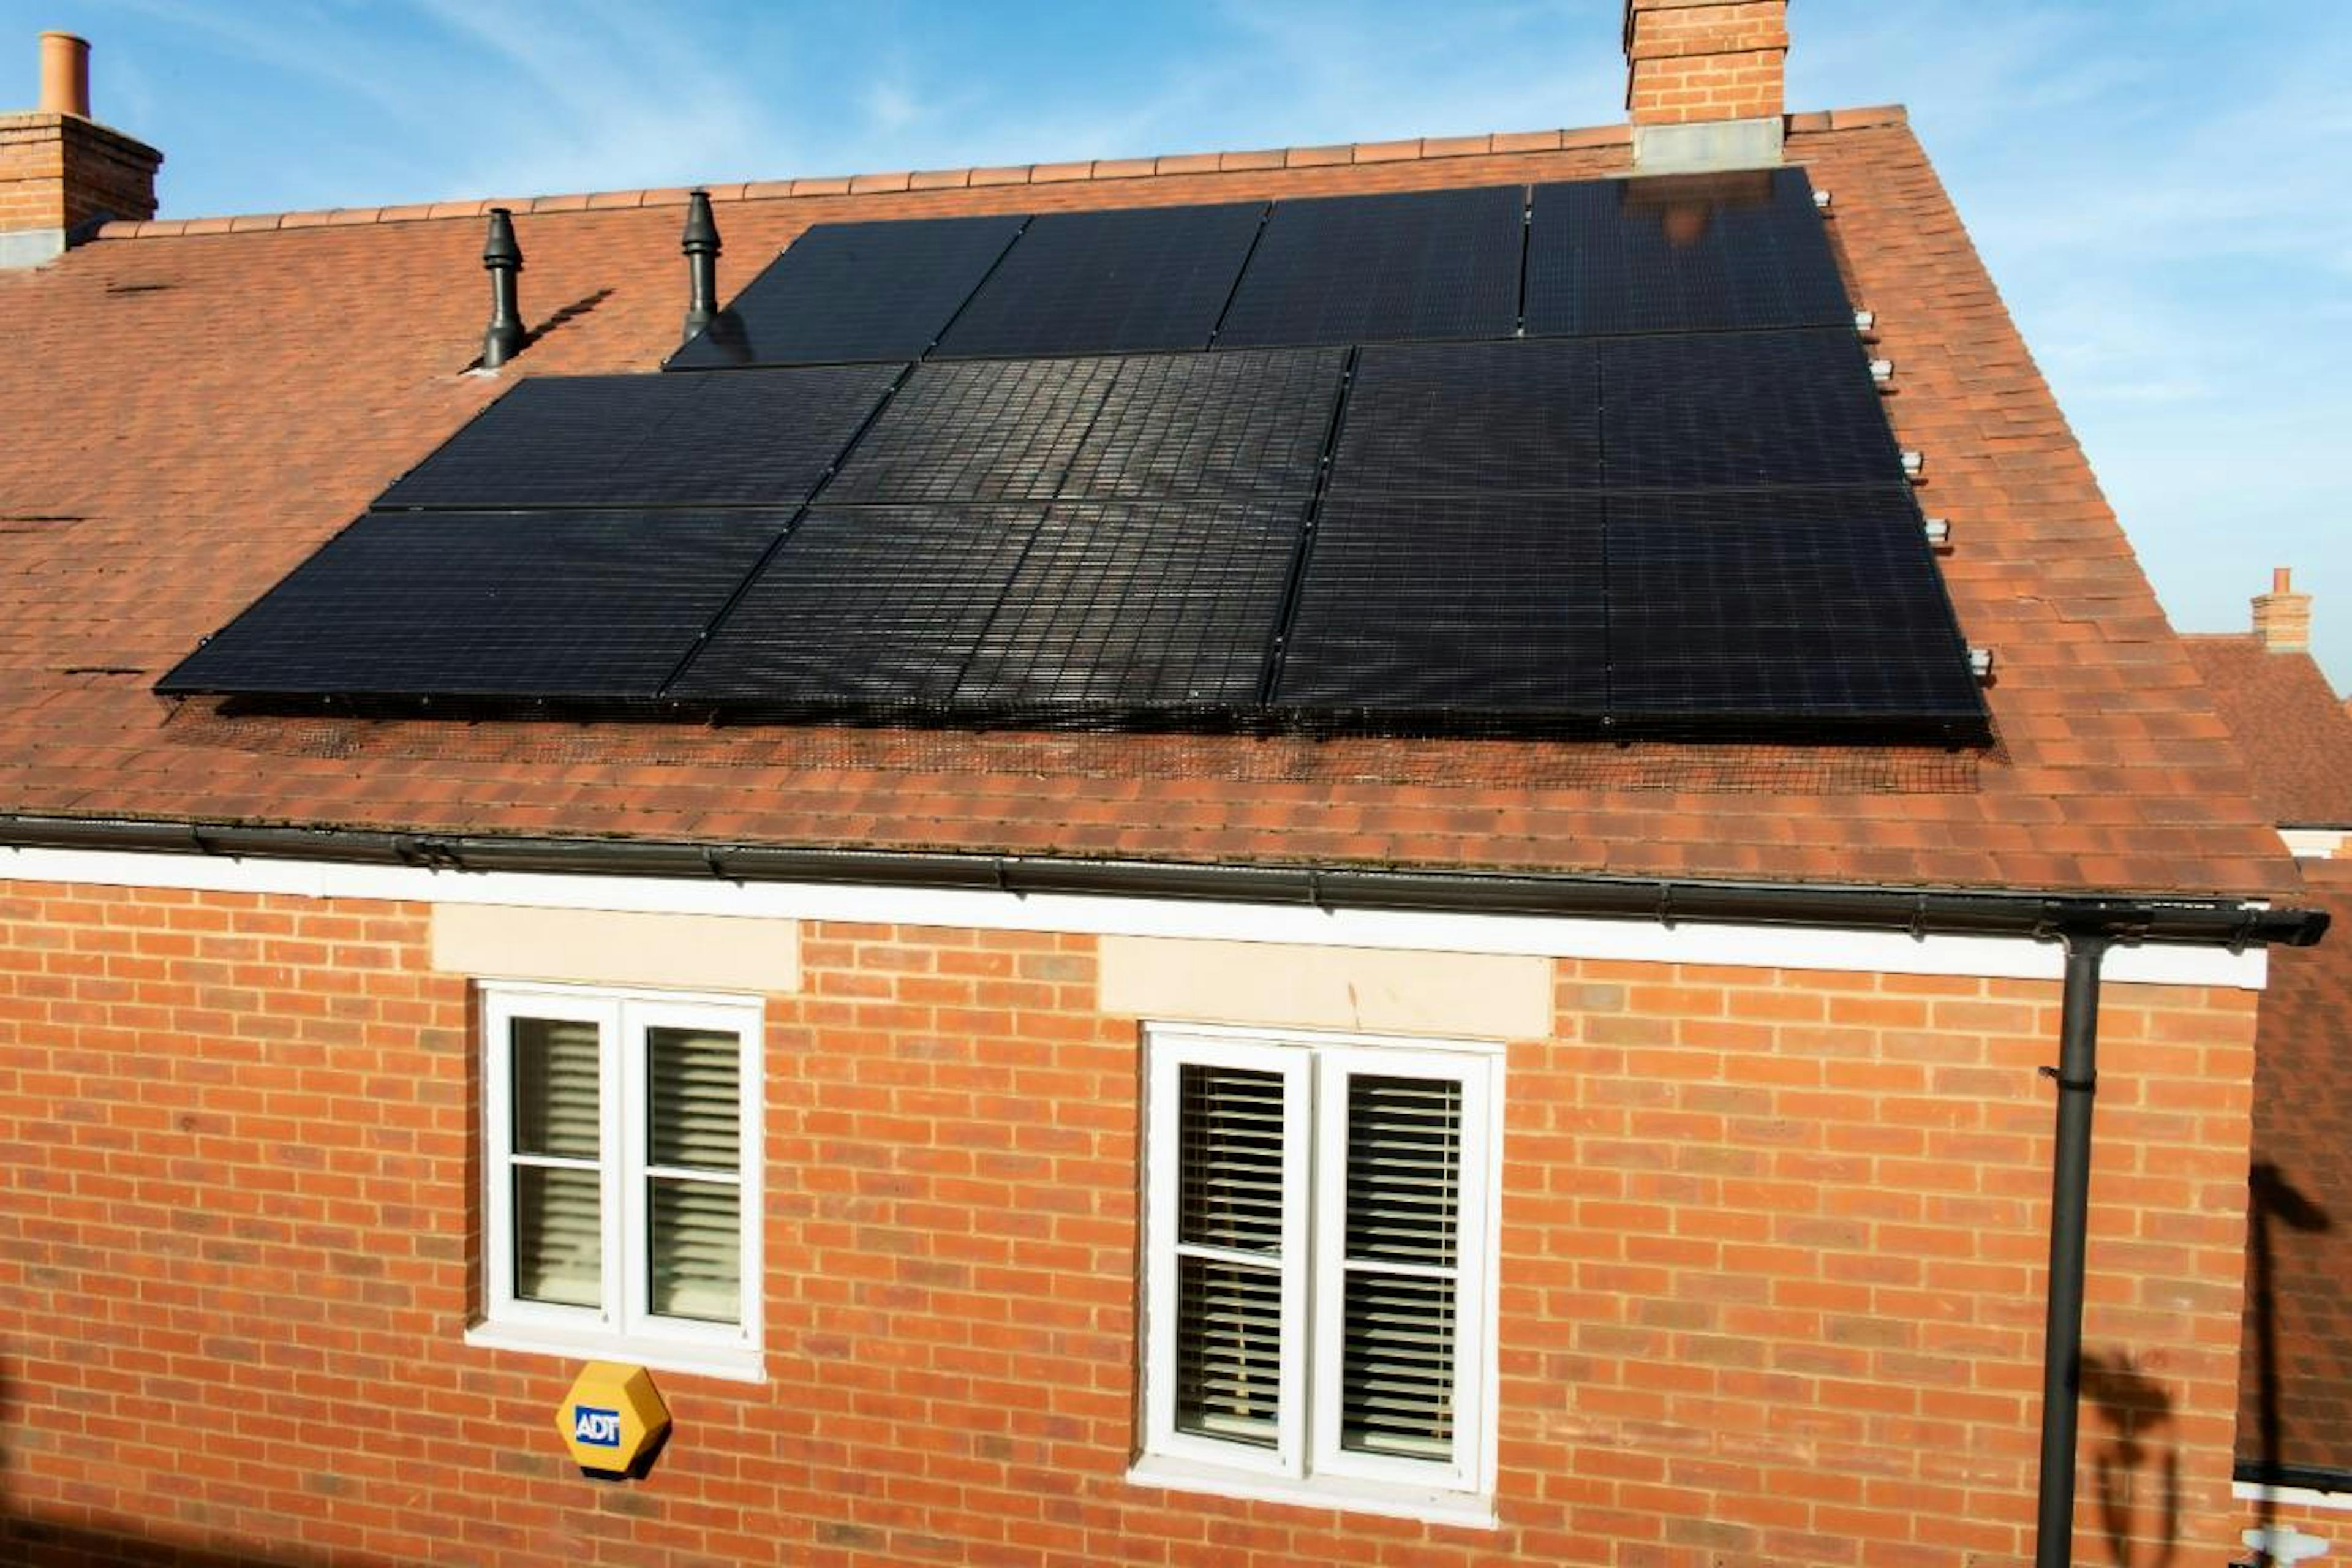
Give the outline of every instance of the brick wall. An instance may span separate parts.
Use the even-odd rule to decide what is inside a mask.
[[[803,928],[803,990],[768,1002],[766,1385],[661,1375],[678,1431],[648,1481],[604,1486],[572,1473],[551,1422],[572,1363],[464,1345],[479,1205],[467,982],[429,969],[421,906],[0,883],[0,1444],[16,1548],[37,1563],[96,1562],[132,1535],[259,1562],[1000,1563],[1582,1563],[1670,1568],[1762,1563],[1990,1568],[2030,1551],[2047,1177],[2055,984],[1562,962],[1555,1036],[1510,1049],[1503,1222],[1499,1532],[1150,1492],[1124,1481],[1135,1426],[1138,1026],[1096,1013],[1092,938],[815,923]],[[2248,994],[2116,985],[2105,1016],[2091,1268],[2082,1562],[2106,1562],[2219,1561],[2242,1522],[2228,1499],[2253,1004]],[[2140,1544],[2107,1548],[2099,1497]]]
[[[162,154],[131,139],[85,120],[51,113],[0,113],[0,232],[39,229],[69,229],[102,214],[132,221],[152,218],[156,211],[154,183]]]
[[[1629,64],[1627,107],[1635,124],[1655,124],[1780,116],[1784,108],[1784,62],[1789,45],[1785,0],[1628,0],[1625,47]]]

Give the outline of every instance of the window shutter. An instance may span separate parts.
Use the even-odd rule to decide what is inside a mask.
[[[648,1104],[646,1203],[650,1233],[646,1308],[653,1314],[721,1322],[738,1321],[740,1312],[740,1145],[741,1038],[729,1032],[657,1026],[646,1030]]]
[[[603,1287],[601,1172],[600,1029],[593,1022],[517,1017],[511,1025],[513,1192],[515,1235],[512,1289],[518,1299],[593,1308],[601,1305]]]
[[[1355,1075],[1347,1079],[1345,1289],[1339,1445],[1345,1451],[1445,1460],[1453,1453],[1457,1236],[1460,1222],[1463,1100],[1461,1083],[1454,1080]]]
[[[1280,1444],[1284,1288],[1286,1083],[1279,1073],[1187,1063],[1181,1069],[1175,1425],[1179,1430],[1269,1449]]]

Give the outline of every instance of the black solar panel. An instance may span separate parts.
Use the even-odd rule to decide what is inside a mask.
[[[1605,709],[1605,608],[1601,501],[1590,494],[1476,492],[1405,497],[1333,493],[1326,497],[1307,561],[1275,700],[1281,709],[1320,711],[1335,722],[1355,714],[1465,728],[1496,715],[1570,725],[1597,723]]]
[[[1542,184],[1533,191],[1528,247],[1525,310],[1528,335],[1598,334],[1837,325],[1850,322],[1852,309],[1803,171],[1781,170]]]
[[[757,710],[881,712],[917,704],[937,709],[948,702],[1045,515],[1042,506],[813,508],[751,585],[669,693],[688,700],[709,700]]]
[[[1205,347],[1258,230],[1264,203],[1065,213],[1037,217],[945,334],[936,353],[940,357],[1033,356],[1196,349]]]
[[[1898,452],[1858,342],[1851,328],[1626,338],[1600,342],[1605,481],[1612,487],[1805,486],[1884,482],[1900,475]]]
[[[220,693],[278,696],[484,697],[648,700],[785,525],[778,513],[672,512],[373,513],[352,525],[174,669],[157,687],[164,694]]]
[[[613,375],[525,378],[381,497],[377,507],[484,510],[545,507],[798,506],[827,471],[895,380],[898,366],[877,365],[761,371],[725,376]]]
[[[1054,507],[1009,584],[1005,598],[956,690],[960,706],[1049,713],[1066,707],[1106,706],[1122,713],[1172,709],[1253,710],[1276,631],[1305,508],[1297,503],[1196,500],[1188,503],[1064,502]]]
[[[1517,186],[1283,201],[1276,205],[1215,340],[1219,348],[1510,336],[1517,328],[1525,191]]]
[[[1816,725],[1853,720],[1911,725],[1926,737],[1981,738],[1985,711],[1916,507],[1903,487],[1891,486],[1835,490],[1618,494],[1607,500],[1612,710],[1622,721],[1719,720]]]
[[[827,505],[1050,500],[1057,492],[1120,369],[1113,358],[941,363],[919,365],[858,446],[823,498]]]
[[[1302,497],[1311,492],[1340,388],[1347,353],[1338,348],[1138,357],[1122,360],[1107,400],[1085,437],[1061,493],[1110,499],[1181,495]]]
[[[1599,355],[1593,346],[1580,342],[1507,342],[1370,347],[1360,356],[1336,450],[1331,481],[1334,489],[1396,492],[1594,487],[1601,482]]]
[[[921,357],[1020,232],[1024,219],[1015,215],[818,225],[803,234],[730,304],[706,330],[670,358],[666,368],[676,370],[761,365],[904,361]]]

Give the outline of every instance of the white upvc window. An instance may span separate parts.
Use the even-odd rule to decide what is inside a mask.
[[[1492,1522],[1495,1270],[1501,1064],[1496,1049],[1418,1041],[1159,1026],[1148,1034],[1144,1452],[1131,1477],[1153,1484],[1473,1523]]]
[[[486,1309],[469,1341],[751,1379],[760,1377],[761,1005],[751,1001],[551,986],[483,985]]]

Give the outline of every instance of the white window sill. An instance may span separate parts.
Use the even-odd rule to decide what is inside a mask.
[[[2257,1502],[2269,1501],[2282,1507],[2352,1511],[2352,1491],[2325,1491],[2306,1488],[2272,1485],[2261,1482],[2232,1481],[2232,1495],[2235,1500]]]
[[[590,1333],[575,1333],[545,1328],[484,1321],[467,1327],[464,1340],[468,1346],[550,1355],[574,1360],[603,1360],[641,1366],[647,1369],[750,1383],[765,1382],[764,1355],[760,1350]]]
[[[1235,1499],[1357,1512],[1471,1529],[1496,1530],[1499,1525],[1491,1497],[1341,1478],[1295,1479],[1271,1477],[1159,1455],[1150,1455],[1132,1465],[1126,1477],[1131,1484]]]

